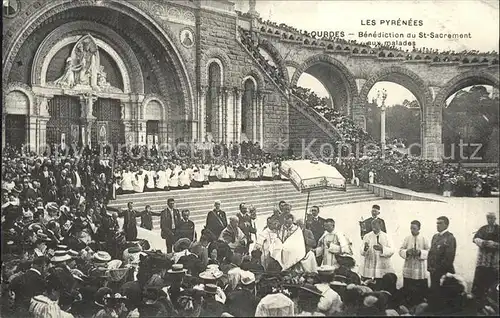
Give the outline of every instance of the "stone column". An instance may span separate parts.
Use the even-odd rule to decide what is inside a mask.
[[[234,133],[234,93],[231,89],[226,89],[226,104],[225,108],[226,112],[225,121],[225,126],[226,130],[225,135],[225,139],[226,143],[230,143],[228,142],[235,140],[233,139]]]
[[[217,135],[216,142],[220,142],[219,143],[223,141],[223,97],[222,86],[217,93],[218,98],[217,99],[216,107],[217,111]]]
[[[258,96],[256,92],[254,92],[252,96],[252,103],[251,107],[252,111],[252,142],[256,142],[257,140],[257,112]]]
[[[47,147],[47,123],[50,119],[49,108],[49,103],[50,99],[54,97],[51,95],[37,95],[36,98],[38,103],[38,107],[37,128],[37,132],[36,136],[35,141],[30,140],[30,143],[35,143],[35,151],[41,154]]]
[[[436,105],[431,106],[426,108],[424,112],[424,118],[422,142],[422,158],[438,161],[442,161],[443,150],[442,139],[442,108]]]
[[[36,150],[37,153],[42,154],[47,148],[46,138],[47,138],[46,132],[47,130],[47,124],[50,118],[46,117],[39,117],[38,120],[38,134]]]
[[[2,147],[3,149],[6,145],[6,119],[7,113],[3,112],[2,115]]]
[[[30,115],[28,118],[27,127],[27,134],[28,138],[27,143],[28,147],[24,150],[29,151],[37,151],[38,145],[38,138],[39,127],[38,116],[34,115]]]
[[[234,93],[235,103],[234,108],[235,106],[234,117],[234,141],[238,143],[242,142],[241,141],[241,123],[242,101],[242,94],[240,89],[236,88],[235,87],[233,91]]]
[[[259,132],[259,143],[262,148],[264,147],[264,103],[265,95],[261,93],[258,99],[258,104],[259,122],[259,126],[258,124]]]
[[[206,130],[206,102],[207,86],[201,86],[199,92],[199,103],[200,107],[199,108],[199,141],[202,142],[205,140]]]

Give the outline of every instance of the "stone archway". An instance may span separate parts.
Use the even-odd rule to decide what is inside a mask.
[[[283,75],[284,75],[286,83],[290,83],[289,73],[284,61],[280,53],[274,46],[271,42],[264,38],[262,38],[258,46],[267,52],[268,52],[275,62]]]
[[[440,123],[440,119],[436,116],[432,106],[433,95],[430,89],[423,79],[412,71],[400,66],[392,66],[381,69],[370,75],[360,90],[359,97],[360,108],[364,107],[368,97],[369,92],[376,83],[382,81],[386,81],[398,84],[409,90],[417,99],[421,108],[420,145],[419,144],[423,158],[435,159],[439,159],[440,154],[439,149],[441,138],[440,134],[436,135],[432,130],[433,125]],[[361,119],[361,114],[357,116]]]
[[[347,114],[353,113],[353,105],[358,93],[355,77],[349,69],[340,61],[326,54],[318,54],[309,58],[300,65],[296,70],[290,82],[291,87],[296,86],[302,74],[307,73],[319,80],[328,91],[334,103],[334,106]]]
[[[441,120],[440,125],[435,125],[434,129],[439,130],[442,140],[444,158],[453,162],[462,161],[482,162],[486,160],[490,162],[497,162],[498,158],[498,124],[494,119],[491,123],[492,116],[491,109],[487,108],[478,112],[474,111],[470,112],[463,110],[457,112],[452,108],[448,111],[446,105],[447,99],[452,95],[467,87],[479,85],[490,85],[498,90],[500,82],[498,76],[484,70],[472,70],[458,75],[447,82],[438,92],[434,100],[433,108],[435,109],[436,116]],[[454,118],[455,125],[450,125],[450,118]],[[474,136],[471,141],[470,136]],[[476,135],[479,131],[480,135]]]
[[[443,108],[447,98],[457,91],[463,88],[474,85],[490,85],[497,88],[499,87],[500,83],[498,76],[485,71],[474,70],[474,71],[465,72],[456,76],[447,82],[444,87],[440,89],[434,100],[434,106]]]

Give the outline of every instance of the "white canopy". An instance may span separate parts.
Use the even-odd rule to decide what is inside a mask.
[[[322,162],[307,160],[291,160],[289,161],[283,161],[281,164],[280,172],[289,179],[296,188],[301,192],[306,192],[323,189],[337,189],[346,190],[346,184],[345,179],[338,171],[335,167]]]

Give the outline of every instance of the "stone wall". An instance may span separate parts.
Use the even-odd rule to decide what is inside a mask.
[[[302,157],[311,154],[305,149],[309,149],[315,156],[321,156],[320,150],[322,144],[330,144],[334,147],[334,141],[321,129],[314,123],[293,107],[289,107],[289,118],[290,122],[289,129],[289,139],[290,147],[296,157]],[[328,156],[327,153],[329,146],[324,146],[324,156]]]
[[[288,146],[288,129],[287,100],[257,64],[249,54],[237,40],[237,25],[236,16],[232,15],[205,10],[200,10],[199,14],[200,64],[200,74],[199,81],[202,86],[207,85],[208,71],[207,63],[212,59],[219,59],[223,67],[223,85],[227,87],[235,87],[243,90],[243,81],[247,76],[251,76],[257,81],[257,90],[265,96],[263,104],[264,112],[263,116],[264,148],[270,152],[286,151],[286,149],[279,149],[278,145]]]

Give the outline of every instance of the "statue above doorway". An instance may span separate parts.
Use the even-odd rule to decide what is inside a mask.
[[[50,84],[57,87],[66,88],[77,90],[91,90],[115,93],[120,93],[123,91],[118,88],[111,86],[107,79],[107,75],[103,67],[100,63],[99,49],[94,38],[89,33],[78,40],[72,50],[70,55],[66,60],[65,70],[63,75]]]

